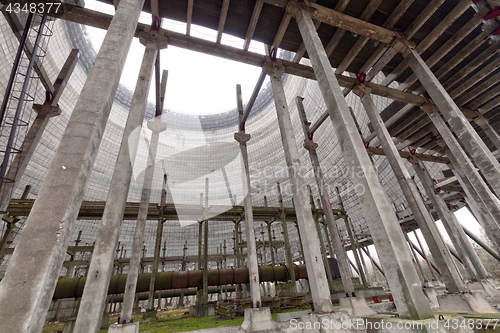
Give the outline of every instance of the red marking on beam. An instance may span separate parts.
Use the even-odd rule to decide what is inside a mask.
[[[500,16],[500,7],[496,6],[493,10],[486,14],[483,18],[484,20],[488,20],[494,18],[498,16]]]
[[[360,83],[365,83],[366,77],[366,73],[362,73],[364,72],[357,74],[357,78]]]
[[[152,19],[151,29],[155,31],[159,31],[160,27],[160,20],[158,16],[154,15],[153,14]]]
[[[270,52],[270,58],[272,61],[276,61],[277,57],[277,48],[273,48]]]
[[[46,98],[45,103],[47,104],[51,103],[54,99],[54,96],[52,92],[48,91],[46,91]]]

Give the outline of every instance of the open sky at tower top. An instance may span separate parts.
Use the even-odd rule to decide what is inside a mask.
[[[248,100],[253,91],[261,71],[259,67],[252,66],[171,46],[160,51],[160,66],[162,70],[168,70],[168,76],[164,108],[173,111],[180,113],[198,115],[214,114],[236,109],[236,85],[241,84],[244,103]],[[134,37],[120,82],[133,91],[136,83],[145,47]],[[207,39],[212,41],[216,41],[216,31],[193,25],[191,29],[191,36]],[[95,28],[87,27],[88,31],[96,50],[100,47],[106,31]],[[86,1],[86,7],[111,14],[115,13],[113,7],[94,0]],[[163,20],[162,27],[173,31],[185,33],[187,24],[170,20]],[[222,44],[242,48],[243,40],[223,34]],[[250,51],[264,54],[264,47],[262,43],[252,42],[250,46]],[[151,15],[143,12],[139,21],[146,24],[151,24]],[[153,82],[150,89],[149,100],[155,103],[155,91]]]

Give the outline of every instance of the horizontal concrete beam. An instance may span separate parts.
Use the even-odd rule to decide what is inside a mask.
[[[77,219],[88,220],[100,220],[102,216],[106,202],[104,201],[84,201],[81,206]],[[34,203],[34,199],[12,199],[7,209],[10,215],[19,217],[24,216],[28,216]],[[243,206],[233,206],[230,210],[219,209],[215,206],[212,206],[212,211],[221,211],[222,213],[209,219],[216,221],[226,221],[231,222],[242,219],[244,212]],[[276,219],[281,219],[279,214],[281,213],[278,207],[253,207],[254,213],[254,220],[261,221],[272,221]],[[124,220],[136,220],[139,208],[139,203],[135,202],[128,202],[125,207]],[[177,212],[176,208],[180,207],[170,203],[164,206],[163,212],[166,219],[173,221],[178,220]],[[154,203],[149,203],[148,220],[158,220],[160,211],[158,205]],[[290,222],[296,221],[296,217],[294,208],[285,208],[286,216],[286,220]],[[183,209],[189,208],[194,213],[199,212],[200,217],[203,216],[204,210],[201,206],[183,206]],[[313,214],[323,214],[323,209],[313,209]],[[335,214],[340,210],[333,210]]]
[[[160,29],[159,34],[167,36],[168,44],[174,46],[184,48],[193,51],[207,54],[255,66],[262,67],[269,57],[256,53],[198,38],[165,29]],[[103,29],[107,29],[111,20],[112,16],[87,9],[75,7],[70,11],[60,16],[60,18],[73,22]],[[420,105],[428,101],[426,98],[369,82],[364,84],[372,90],[372,94],[389,98],[410,104]],[[289,61],[281,60],[286,73],[310,79],[315,80],[313,68],[309,66],[294,63]],[[336,75],[338,81],[341,86],[345,88],[352,88],[359,83],[357,79],[341,75]],[[137,28],[136,37],[140,31],[149,31],[149,26],[139,23]]]
[[[416,156],[420,160],[432,162],[445,164],[449,163],[449,159],[446,157],[436,156],[416,153],[414,156]],[[376,155],[382,155],[386,156],[382,148],[370,147],[368,147],[367,150],[372,153]],[[411,156],[413,156],[409,152],[403,151],[399,151],[400,156],[403,158],[407,159]]]

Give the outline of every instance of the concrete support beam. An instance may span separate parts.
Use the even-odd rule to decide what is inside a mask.
[[[455,174],[458,181],[466,195],[466,201],[476,219],[485,231],[487,236],[497,249],[500,249],[500,233],[498,228],[499,222],[487,207],[472,184],[466,176],[461,167],[453,164],[449,164]]]
[[[125,61],[137,24],[138,18],[143,6],[144,0],[123,0],[113,19],[77,102],[48,171],[30,215],[26,221],[23,233],[10,260],[8,268],[0,286],[0,317],[9,319],[0,322],[0,332],[41,332],[46,316],[78,212],[110,111]]]
[[[235,140],[239,142],[241,155],[242,155],[244,171],[244,177],[243,182],[247,190],[246,196],[244,201],[245,211],[246,234],[247,244],[247,265],[249,270],[250,288],[252,308],[260,308],[262,304],[259,279],[255,235],[255,229],[253,217],[253,211],[251,195],[251,189],[247,144],[251,136],[241,129],[241,122],[243,115],[243,104],[241,94],[241,86],[237,84],[237,105],[239,113],[239,131],[234,136]]]
[[[428,114],[435,127],[446,144],[448,148],[447,154],[456,173],[458,175],[457,179],[463,179],[462,186],[464,190],[469,191],[469,197],[477,203],[478,207],[484,207],[484,213],[488,212],[494,219],[485,219],[487,226],[486,230],[495,235],[495,240],[500,240],[500,228],[499,224],[500,218],[500,201],[492,192],[479,173],[445,122],[437,112],[433,112]]]
[[[216,43],[221,43],[221,41],[223,33],[229,7],[230,0],[223,0],[221,11],[219,19],[218,30],[216,39]]]
[[[191,27],[193,10],[194,0],[188,0],[187,8],[186,23],[186,35],[189,36],[190,36],[191,32]]]
[[[481,280],[489,277],[489,275],[484,268],[473,248],[466,236],[460,224],[453,213],[448,208],[442,197],[435,192],[433,187],[432,181],[422,161],[414,164],[414,168],[424,187],[433,205],[444,225],[454,245],[456,251],[459,252],[462,262],[466,267],[469,274],[473,274],[472,278]]]
[[[245,51],[248,50],[251,41],[257,25],[261,10],[262,10],[263,5],[264,1],[262,0],[257,0],[252,15],[247,32],[245,39],[243,48]]]
[[[482,116],[478,116],[478,117],[474,119],[474,121],[485,133],[492,142],[497,150],[500,150],[500,136],[493,128],[489,123],[488,119]]]
[[[415,155],[418,159],[431,162],[443,164],[447,164],[449,163],[449,159],[447,157],[437,156],[426,154],[416,153]],[[386,155],[386,154],[382,148],[370,147],[366,149],[371,153],[377,155]],[[409,154],[411,152],[403,151],[398,151],[399,156],[404,159],[407,159],[414,155]]]
[[[290,245],[288,227],[286,219],[286,212],[284,208],[283,198],[280,185],[277,183],[278,197],[280,208],[280,214],[282,230],[284,243],[286,263],[289,267],[293,266],[293,258]],[[292,292],[296,293],[296,279],[294,270],[290,270],[290,278],[292,285]],[[300,241],[301,245],[303,243]],[[300,229],[299,232],[300,235]]]
[[[123,303],[120,317],[122,321],[129,322],[132,316],[137,281],[141,260],[141,251],[144,241],[144,233],[147,220],[147,209],[150,199],[157,151],[159,138],[160,133],[166,130],[166,124],[161,122],[160,118],[155,118],[148,122],[148,127],[152,132],[149,149],[146,169],[145,170],[139,210],[134,235],[134,240],[132,246],[132,250]]]
[[[316,241],[318,233],[312,215],[308,195],[305,191],[305,182],[304,175],[300,173],[300,159],[292,124],[281,78],[285,69],[277,62],[265,69],[270,77],[278,120],[287,164],[290,176],[290,181],[292,185],[293,195],[299,228],[302,240],[303,252],[308,274],[314,312],[319,313],[328,313],[333,311],[328,284],[325,273],[325,268],[321,261],[321,252],[318,244]]]
[[[466,150],[474,161],[497,196],[500,196],[500,164],[478,135],[457,106],[416,51],[410,48],[407,57],[410,66],[435,103],[437,107],[444,117]]]
[[[316,150],[317,144],[315,143],[309,138],[310,132],[309,124],[302,101],[301,97],[296,97],[297,108],[301,117],[303,130],[305,139],[304,147],[308,150],[316,181],[320,193],[321,203],[329,231],[333,239],[332,241],[335,251],[335,252],[344,290],[347,296],[355,296],[355,292],[350,272],[346,251],[343,245],[337,225],[331,207],[329,194],[326,190],[318,156]]]
[[[117,245],[132,173],[139,137],[131,141],[131,135],[136,129],[141,127],[147,102],[153,67],[157,54],[157,50],[146,47],[131,105],[130,111],[125,127],[107,198],[107,203],[114,203],[110,205],[106,205],[88,271],[88,276],[75,325],[74,333],[99,332],[101,319],[104,309],[107,288],[112,274],[115,252]],[[119,7],[123,6],[122,2]]]
[[[454,293],[466,291],[466,287],[454,265],[450,254],[434,222],[429,213],[414,181],[410,175],[399,154],[386,127],[383,125],[383,121],[368,91],[360,86],[357,91],[372,125],[381,143],[383,149],[406,199],[415,219],[436,262],[441,271],[441,276],[449,291]]]
[[[5,178],[13,180],[13,182],[5,182],[2,187],[0,194],[0,212],[5,212],[10,201],[12,192],[21,179],[30,161],[50,118],[60,115],[61,112],[57,104],[65,88],[66,84],[69,79],[78,60],[78,50],[73,49],[70,53],[58,76],[54,85],[53,100],[49,103],[43,105],[35,104],[33,108],[37,115],[24,139],[20,149],[21,153],[16,155],[9,169],[6,174]]]
[[[6,212],[14,189],[21,179],[31,159],[38,144],[51,117],[59,116],[61,112],[59,106],[43,105],[34,104],[33,108],[37,115],[26,135],[20,149],[21,153],[16,155],[9,169],[6,174],[5,178],[13,180],[13,182],[4,182],[0,192],[0,212]]]
[[[433,317],[432,311],[422,291],[420,282],[411,261],[409,250],[405,245],[405,241],[393,210],[386,198],[385,194],[357,131],[356,126],[343,96],[339,85],[308,11],[298,6],[295,16],[317,79],[335,131],[340,140],[340,147],[348,168],[352,168],[352,174],[360,175],[352,179],[354,186],[363,189],[359,194],[365,216],[369,216],[368,225],[378,252],[399,312],[400,316],[404,318],[421,319]]]

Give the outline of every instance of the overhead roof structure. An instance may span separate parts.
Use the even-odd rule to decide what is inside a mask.
[[[403,158],[416,154],[426,163],[449,205],[455,210],[464,205],[464,191],[449,177],[444,142],[421,106],[432,101],[401,54],[396,51],[401,38],[408,40],[438,78],[491,151],[498,157],[498,148],[478,123],[485,118],[496,131],[500,130],[500,43],[499,5],[494,1],[416,0],[326,0],[309,2],[318,32],[358,126],[387,195],[405,231],[417,229],[411,212],[359,99],[352,89],[361,82],[370,88],[381,115]],[[371,244],[367,221],[370,217],[364,216],[336,135],[328,115],[296,23],[287,0],[212,0],[204,1],[182,0],[170,1],[146,0],[144,11],[187,24],[185,33],[160,28],[158,34],[164,36],[171,45],[260,67],[271,61],[281,61],[285,68],[285,88],[298,148],[303,145],[302,125],[294,100],[296,96],[304,97],[304,105],[319,145],[318,154],[334,209],[344,206],[361,241]],[[202,193],[204,189],[204,175],[218,171],[223,161],[230,161],[238,147],[232,136],[237,130],[238,116],[236,110],[208,116],[194,116],[165,111],[164,116],[169,127],[159,146],[159,154],[164,154],[157,166],[151,203],[159,203],[163,175],[167,174],[170,182],[167,200],[170,210],[175,202],[181,175],[190,174],[193,182],[181,189],[185,196]],[[107,29],[113,15],[77,6],[57,16],[45,61],[36,70],[45,89],[54,81],[68,53],[75,47],[81,50],[80,60],[59,103],[62,114],[50,122],[21,182],[17,186],[14,198],[19,198],[25,185],[33,185],[29,199],[36,199],[63,132],[83,86],[96,54],[84,26]],[[267,237],[266,224],[279,220],[276,216],[266,215],[270,207],[277,209],[279,202],[276,184],[281,184],[285,204],[293,219],[291,190],[270,87],[259,82],[245,111],[251,113],[245,127],[253,137],[248,143],[253,204],[262,211],[264,223],[258,226],[261,238]],[[132,94],[126,87],[120,85],[85,195],[85,201],[99,202],[99,215],[107,195]],[[226,214],[210,223],[210,254],[219,254],[223,241],[234,240],[236,214],[242,214],[238,205],[243,198],[241,185],[231,189],[236,196],[235,202],[227,202],[228,184],[240,183],[239,174],[229,167],[221,173],[214,174],[209,186],[210,199],[229,206]],[[186,240],[190,257],[197,253],[197,220],[184,224],[171,220],[164,224],[164,246],[172,256],[181,257]],[[0,74],[6,78],[18,43],[16,33],[20,23],[3,10],[4,17],[0,18],[0,50],[8,61],[0,63]],[[96,239],[99,221],[91,217],[77,221],[71,245],[91,246]],[[121,229],[120,246],[131,251],[135,221],[127,215]],[[315,202],[319,197],[307,151],[301,148],[301,162]],[[32,201],[13,200],[10,207],[22,217],[10,248],[14,248],[21,234],[26,208]],[[217,31],[214,41],[191,36],[192,24]],[[133,207],[141,197],[141,175],[132,184],[127,200]],[[152,253],[156,223],[153,219],[147,223],[145,249]],[[269,45],[270,53],[265,56],[248,50],[252,40]],[[225,33],[242,39],[242,47],[224,45],[220,40]],[[297,231],[291,227],[290,234],[295,259],[301,258]],[[272,236],[280,241],[282,237],[280,224],[272,223]],[[148,24],[138,23],[135,37],[152,30]],[[338,224],[346,246],[350,246],[345,225]],[[154,104],[150,103],[146,111],[146,119],[154,118]],[[45,92],[39,89],[35,99],[42,102]],[[7,87],[3,79],[0,83],[0,96]],[[101,0],[105,4],[116,5],[115,1]],[[8,254],[1,267],[4,271],[8,261]],[[279,260],[284,261],[284,254],[278,251]],[[235,245],[227,244],[228,252]],[[167,268],[177,269],[176,263]],[[173,64],[179,67],[190,64]]]

